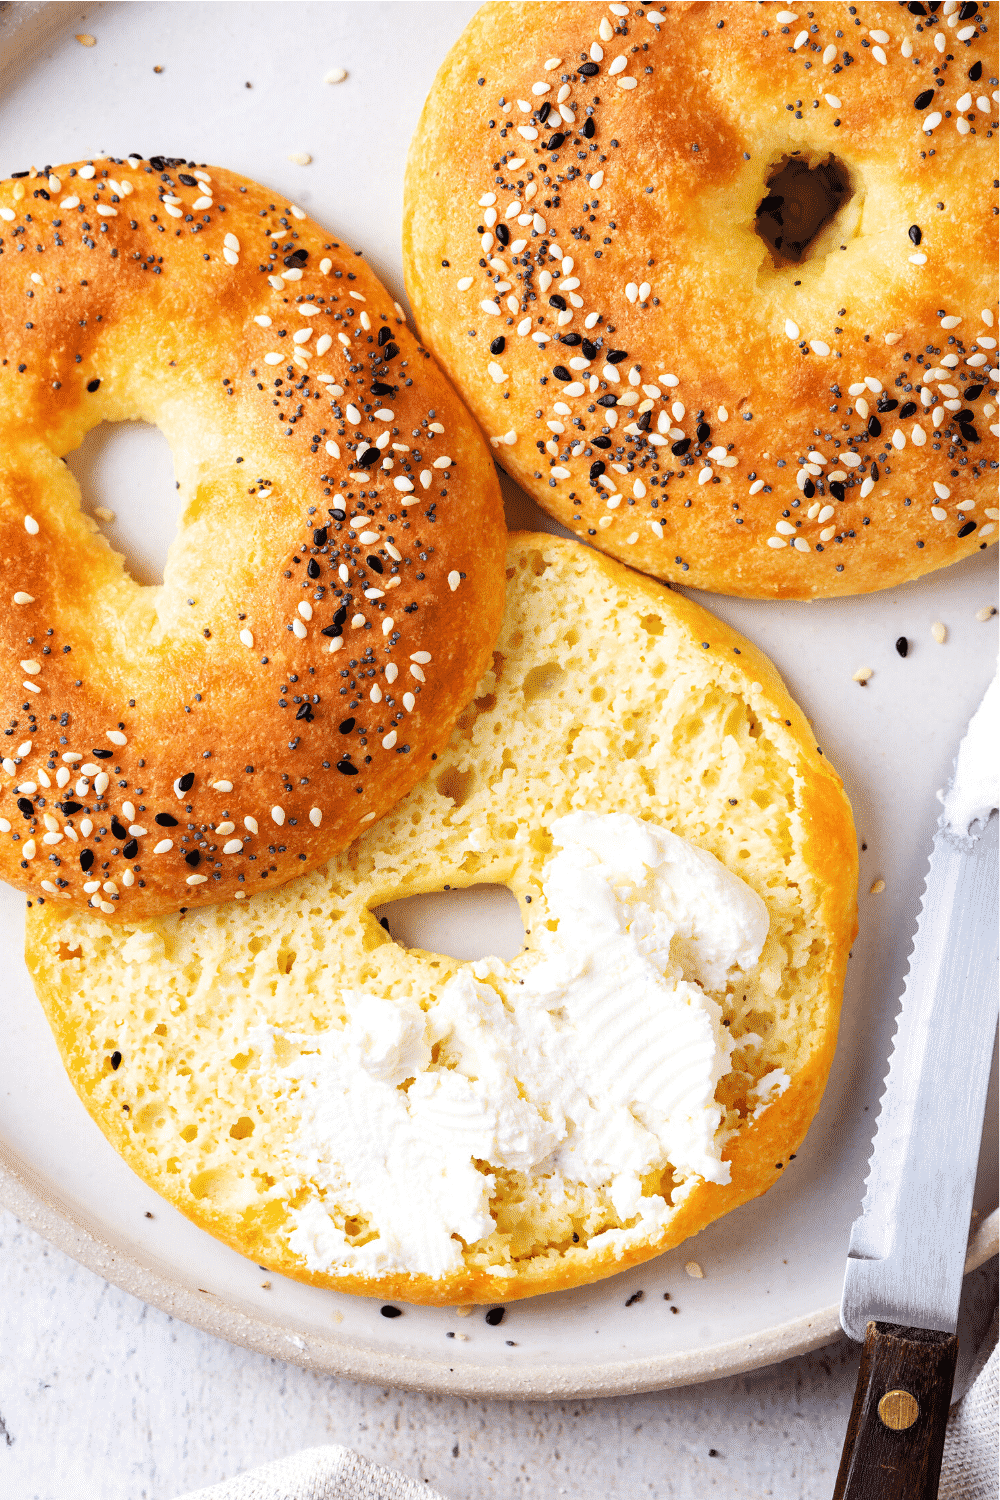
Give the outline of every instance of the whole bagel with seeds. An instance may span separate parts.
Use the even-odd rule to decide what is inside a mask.
[[[844,975],[855,924],[856,846],[848,800],[801,712],[762,653],[689,600],[569,540],[523,533],[509,538],[507,611],[492,660],[430,775],[354,847],[311,875],[249,901],[135,923],[47,904],[28,913],[25,958],[70,1076],[91,1115],[133,1169],[190,1218],[258,1264],[321,1286],[427,1304],[503,1301],[606,1277],[665,1250],[779,1181],[816,1113],[833,1056]],[[567,872],[564,849],[582,825],[616,855],[638,837],[680,846],[691,887],[710,869],[723,918],[748,905],[762,918],[751,953],[672,989],[679,965],[692,973],[679,928],[664,948],[663,911],[634,905],[629,927],[637,945],[657,931],[647,969],[625,936],[562,938],[567,892],[589,860],[579,841]],[[380,924],[381,906],[407,896],[490,883],[506,884],[521,909],[524,948],[508,961],[468,962],[399,945]],[[643,885],[643,873],[621,867],[603,894],[602,915]]]
[[[961,559],[996,541],[997,334],[996,265],[997,26],[989,7],[879,4],[686,3],[630,4],[486,4],[476,14],[439,70],[409,152],[404,233],[407,285],[418,326],[481,422],[503,467],[563,525],[641,571],[704,589],[759,598],[814,598],[884,589]]]
[[[503,520],[493,463],[474,423],[365,262],[281,196],[221,169],[159,157],[79,163],[0,183],[2,365],[0,369],[0,671],[4,735],[0,785],[0,877],[37,897],[137,918],[244,895],[317,867],[387,810],[426,772],[487,662],[503,610]],[[140,587],[86,513],[63,457],[103,420],[155,422],[170,441],[184,512],[160,587]]]

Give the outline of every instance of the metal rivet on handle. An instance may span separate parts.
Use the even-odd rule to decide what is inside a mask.
[[[903,1390],[894,1390],[883,1395],[878,1404],[878,1414],[883,1424],[888,1428],[895,1431],[903,1431],[909,1428],[916,1422],[919,1412],[918,1403],[912,1394]]]

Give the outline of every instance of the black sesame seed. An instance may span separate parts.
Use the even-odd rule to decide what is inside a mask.
[[[599,70],[597,65],[592,62],[581,64],[578,70],[581,76],[586,77],[592,77],[598,74]]]
[[[835,481],[831,481],[829,486],[831,492],[838,501],[843,501],[845,497],[845,488],[842,482]]]
[[[568,382],[572,381],[573,377],[569,371],[562,365],[558,365],[553,368],[553,375],[558,379],[564,382]]]
[[[908,236],[912,243],[916,246],[921,243],[922,235],[922,231],[918,225],[914,224],[908,228]]]
[[[352,732],[355,726],[356,721],[352,716],[341,722],[339,726],[339,732],[342,734],[348,734]]]
[[[401,1309],[391,1305],[383,1305],[380,1310],[382,1316],[389,1319],[399,1318],[402,1314]]]
[[[606,450],[612,447],[611,439],[603,435],[599,435],[591,440],[593,446],[597,447],[602,450]]]
[[[676,456],[681,456],[686,454],[691,445],[691,438],[684,438],[672,444],[671,449],[672,454]]]
[[[84,849],[79,856],[79,861],[82,871],[87,872],[93,866],[95,857],[93,850],[89,849]]]
[[[497,240],[502,246],[506,247],[510,241],[510,232],[508,226],[502,223],[497,225],[495,231]]]
[[[627,357],[627,351],[617,350],[609,350],[606,357],[609,364],[616,365],[622,361]]]
[[[485,1322],[491,1326],[497,1326],[502,1323],[505,1315],[505,1309],[501,1307],[496,1307],[490,1309],[485,1316]]]
[[[379,347],[383,347],[391,340],[392,336],[391,330],[387,326],[383,326],[379,331],[377,342]]]
[[[964,393],[964,400],[971,401],[977,399],[985,387],[981,384],[967,387]]]
[[[138,840],[133,838],[124,844],[122,850],[122,854],[125,859],[130,860],[135,858],[138,852]]]
[[[917,404],[912,401],[907,401],[900,409],[900,419],[904,419],[914,415],[917,410]]]
[[[934,96],[935,89],[931,88],[923,91],[915,98],[914,103],[915,108],[919,110],[925,109],[931,102]]]
[[[74,801],[67,801],[57,805],[65,816],[70,816],[82,810],[82,804]]]
[[[971,520],[965,523],[958,531],[958,537],[963,538],[971,534],[976,528],[976,522]]]
[[[174,827],[178,826],[178,820],[169,813],[160,813],[155,815],[154,821],[160,826],[169,827]]]
[[[882,396],[877,403],[877,411],[884,414],[896,410],[899,404],[896,399]]]
[[[982,77],[982,62],[978,61],[968,70],[968,76],[970,80],[977,81]]]
[[[900,636],[895,643],[895,649],[900,657],[905,658],[908,653],[908,639],[904,636]]]
[[[601,460],[597,460],[590,466],[589,476],[591,480],[596,480],[598,477],[606,472],[606,464]]]
[[[126,840],[128,837],[128,830],[122,825],[118,819],[113,817],[111,821],[111,830],[115,839],[120,840]]]
[[[500,335],[491,342],[490,347],[490,352],[496,356],[504,352],[506,340],[504,336]]]
[[[95,378],[88,382],[87,387],[88,392],[93,393],[97,391],[101,383],[100,379]]]
[[[867,429],[870,434],[875,437],[881,435],[882,429],[881,424],[876,416],[872,413],[867,420]]]
[[[587,139],[592,139],[595,133],[595,124],[593,118],[588,118],[585,122],[582,128],[582,134]]]
[[[194,782],[194,773],[189,772],[182,775],[177,781],[177,787],[179,791],[184,792],[190,790]]]
[[[373,448],[367,448],[356,457],[356,463],[363,467],[367,468],[372,466],[381,459],[381,455],[380,450]]]
[[[113,1071],[117,1071],[121,1064],[122,1060],[122,1055],[120,1051],[116,1049],[112,1053],[110,1057],[111,1066]]]
[[[566,302],[564,298],[557,294],[553,294],[549,299],[549,305],[554,307],[561,311],[566,309]]]
[[[17,805],[22,814],[26,818],[31,818],[34,814],[34,807],[30,800],[26,797],[21,796],[17,800]]]
[[[326,527],[322,527],[314,530],[313,535],[313,541],[315,546],[321,546],[327,543],[328,539],[328,531]]]
[[[704,442],[709,438],[711,429],[707,423],[701,421],[696,428],[696,438],[698,442]]]
[[[199,850],[195,849],[188,852],[184,857],[187,864],[192,867],[197,867],[201,861],[201,854]]]
[[[358,775],[358,768],[353,765],[349,760],[343,759],[337,763],[337,769],[341,774],[348,775]]]

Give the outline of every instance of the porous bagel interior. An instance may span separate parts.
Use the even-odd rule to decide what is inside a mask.
[[[754,597],[805,598],[872,592],[954,562],[997,540],[996,232],[997,30],[985,11],[931,15],[917,6],[825,3],[810,12],[777,4],[672,3],[657,9],[630,4],[486,4],[475,15],[440,68],[412,143],[407,173],[404,249],[408,290],[419,328],[475,412],[506,470],[563,525],[641,571],[708,590]]]
[[[4,733],[0,779],[0,877],[40,897],[137,917],[242,896],[315,867],[351,841],[424,775],[485,665],[503,612],[503,521],[495,470],[477,427],[365,262],[283,196],[221,169],[173,160],[103,159],[0,183],[0,321],[4,357],[0,366],[0,672]],[[100,422],[152,421],[169,439],[184,513],[159,587],[138,584],[87,511],[63,458]]]
[[[258,1263],[317,1284],[429,1304],[515,1298],[597,1279],[665,1250],[776,1181],[816,1111],[833,1055],[846,959],[854,929],[856,852],[851,814],[840,783],[770,663],[751,645],[697,606],[587,549],[546,535],[512,536],[508,553],[509,606],[494,658],[433,771],[382,822],[321,870],[240,905],[226,904],[134,925],[46,905],[28,912],[27,962],[71,1078],[95,1120],[132,1167],[184,1213]],[[552,820],[577,809],[631,814],[658,823],[714,854],[763,897],[771,930],[757,968],[719,1000],[736,1038],[758,1033],[762,1048],[738,1047],[716,1094],[734,1136],[724,1151],[733,1175],[728,1186],[695,1181],[660,1233],[626,1246],[587,1247],[602,1231],[623,1227],[606,1193],[542,1175],[499,1170],[491,1207],[497,1229],[465,1252],[463,1270],[447,1277],[310,1273],[288,1247],[289,1211],[317,1195],[307,1169],[294,1161],[294,1094],[280,1099],[262,1079],[247,1029],[268,1022],[282,1033],[315,1034],[337,1024],[345,987],[432,1007],[446,981],[469,966],[444,955],[398,947],[372,913],[380,904],[421,892],[497,881],[516,894],[526,929],[525,951],[508,966],[514,978],[535,963],[546,912],[540,877],[553,848]],[[777,1066],[791,1075],[788,1088],[754,1122],[749,1094],[755,1082]],[[325,1203],[359,1243],[378,1229]],[[122,949],[136,931],[147,935],[143,960],[126,963]],[[670,1194],[670,1166],[650,1189]]]

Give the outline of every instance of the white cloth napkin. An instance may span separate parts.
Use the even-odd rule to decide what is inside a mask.
[[[371,1462],[352,1450],[337,1444],[311,1448],[188,1495],[182,1500],[445,1500],[441,1495],[397,1472]]]
[[[180,1500],[446,1500],[440,1493],[365,1458],[346,1447],[332,1445],[312,1448],[189,1495]],[[997,1319],[982,1348],[972,1382],[964,1398],[953,1408],[949,1417],[938,1500],[996,1500],[998,1464],[998,1372]]]
[[[969,1388],[963,1399],[953,1407],[949,1419],[943,1458],[939,1500],[996,1500],[998,1489],[997,1477],[1000,1460],[998,1437],[998,1323],[995,1315],[992,1328],[981,1349]]]

